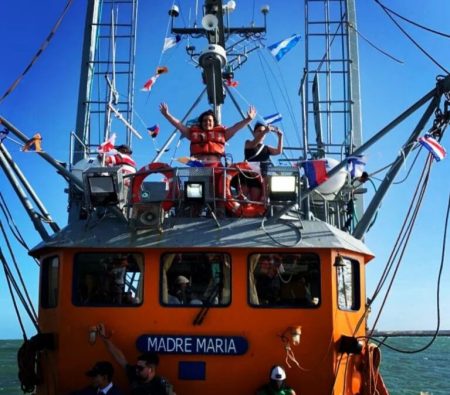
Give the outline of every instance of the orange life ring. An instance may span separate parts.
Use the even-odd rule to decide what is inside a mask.
[[[144,180],[149,174],[154,173],[160,173],[164,174],[167,180],[169,187],[166,197],[169,200],[164,200],[162,203],[162,208],[166,211],[170,210],[175,204],[174,200],[179,194],[179,187],[177,182],[174,178],[174,171],[172,167],[165,163],[155,162],[147,165],[143,167],[137,172],[135,174],[132,181],[132,193],[131,202],[132,204],[141,202],[141,187]]]
[[[260,173],[255,172],[247,162],[242,162],[240,163],[236,163],[230,166],[230,168],[222,172],[218,186],[219,196],[224,197],[224,187],[225,189],[225,209],[234,216],[239,217],[248,217],[246,218],[260,217],[264,215],[267,209],[265,202],[241,202],[247,198],[241,193],[235,198],[231,193],[231,181],[242,172],[251,173],[260,184],[263,192],[265,188],[265,183],[263,178]]]

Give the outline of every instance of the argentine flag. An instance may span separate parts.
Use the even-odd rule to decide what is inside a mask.
[[[273,56],[275,57],[277,61],[280,61],[283,56],[296,45],[300,38],[300,35],[296,34],[293,34],[292,36],[288,38],[276,43],[269,46],[268,48]]]
[[[264,122],[266,125],[270,125],[274,123],[278,122],[282,120],[282,115],[279,113],[278,113],[264,117],[263,118]]]

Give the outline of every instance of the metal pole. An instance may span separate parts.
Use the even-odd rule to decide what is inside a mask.
[[[44,241],[49,240],[49,236],[38,215],[33,208],[33,207],[26,195],[24,191],[21,187],[17,179],[7,161],[3,153],[3,149],[0,152],[0,166],[2,167],[5,174],[9,180],[16,193],[30,218],[33,223],[35,228],[38,232]]]
[[[56,168],[59,173],[68,178],[83,192],[84,188],[82,182],[63,166],[50,155],[45,152],[35,152],[44,159],[54,167]],[[0,124],[2,124],[17,137],[25,143],[29,140],[29,138],[4,118],[0,116]]]
[[[13,160],[10,154],[4,145],[0,143],[0,151],[3,155],[7,162],[9,166],[14,172],[20,181],[39,209],[42,215],[49,224],[54,232],[58,232],[60,229],[58,225],[54,221],[37,195],[18,166]]]
[[[367,209],[355,228],[353,234],[355,238],[360,239],[363,237],[379,207],[380,204],[390,186],[394,180],[397,174],[409,153],[413,149],[415,141],[425,126],[426,123],[432,115],[439,103],[441,95],[440,94],[435,96],[407,141],[404,146],[401,153],[397,157],[394,163],[389,170],[371,201]]]
[[[175,137],[178,129],[175,129],[169,137],[165,144],[163,146],[160,151],[156,156],[151,162],[152,163],[159,161],[159,160],[165,151],[167,147],[171,144]],[[192,111],[197,105],[202,97],[206,91],[205,87],[194,103],[190,108],[184,117],[181,121],[182,123],[185,121]]]

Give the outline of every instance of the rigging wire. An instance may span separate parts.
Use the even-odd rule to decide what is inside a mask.
[[[359,36],[371,46],[375,49],[389,58],[401,64],[404,64],[404,61],[398,59],[391,55],[386,51],[383,50],[374,44],[367,38],[358,30],[355,28],[353,24],[349,23],[348,24],[349,28],[353,29]]]
[[[0,208],[2,211],[7,221],[9,227],[12,233],[18,242],[28,251],[30,250],[29,246],[27,245],[25,240],[20,232],[20,231],[15,223],[6,203],[2,193],[0,191]]]
[[[6,91],[0,99],[0,103],[8,96],[12,93],[35,63],[45,50],[48,46],[50,42],[53,38],[60,25],[73,1],[74,0],[68,0],[64,8],[62,13],[55,24],[50,32],[30,62],[21,74],[16,79]]]
[[[30,297],[26,286],[21,272],[19,267],[17,263],[17,260],[15,256],[12,248],[4,228],[2,221],[0,219],[0,229],[4,239],[7,245],[9,253],[12,259],[21,284],[23,290],[29,307],[29,309],[35,321],[37,321],[37,316],[36,312],[34,308]]]
[[[388,9],[378,0],[374,0],[382,9],[391,20],[401,31],[423,54],[427,57],[439,68],[447,74],[449,74],[449,71],[444,67],[432,56],[424,49],[418,43],[412,36],[407,33],[393,17],[390,13]]]
[[[380,6],[387,10],[401,19],[415,26],[432,33],[443,36],[443,37],[450,38],[450,34],[443,33],[420,24],[416,22],[401,15],[390,8],[381,3],[379,0],[375,0]]]

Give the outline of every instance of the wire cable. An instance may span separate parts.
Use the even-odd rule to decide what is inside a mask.
[[[389,12],[387,8],[378,0],[374,0],[383,10],[386,14],[392,21],[413,44],[427,57],[439,68],[443,71],[448,75],[449,71],[444,67],[426,51],[422,48],[414,38],[406,32],[392,16]]]

